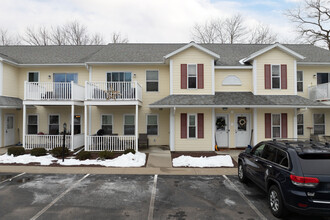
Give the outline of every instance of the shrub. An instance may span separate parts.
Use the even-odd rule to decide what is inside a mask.
[[[124,152],[124,154],[126,154],[130,153],[135,154],[136,153],[134,149],[126,149]]]
[[[91,153],[87,151],[82,151],[80,152],[76,155],[76,157],[77,159],[82,160],[90,159],[91,157]]]
[[[31,155],[36,156],[43,156],[47,154],[47,152],[45,148],[35,148],[31,150]]]
[[[61,157],[62,155],[62,151],[63,147],[57,147],[51,150],[51,154],[55,157]],[[66,147],[65,146],[64,152],[64,156],[68,156],[69,154],[69,149]]]
[[[106,151],[103,151],[99,152],[99,158],[102,159],[110,159],[114,158],[114,152],[105,150]]]
[[[8,155],[12,155],[17,156],[25,154],[25,150],[24,148],[19,146],[14,146],[16,147],[9,147],[7,151],[7,153]]]

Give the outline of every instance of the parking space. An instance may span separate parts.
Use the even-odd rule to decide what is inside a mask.
[[[235,176],[158,176],[154,182],[156,176],[150,175],[100,175],[44,174],[40,175],[32,174],[0,174],[0,219],[93,219],[147,219],[153,217],[148,219],[250,219],[276,219],[271,214],[267,205],[266,196],[263,192],[252,184],[242,185]],[[293,214],[287,219],[311,219],[309,217]],[[257,215],[258,209],[261,214]]]

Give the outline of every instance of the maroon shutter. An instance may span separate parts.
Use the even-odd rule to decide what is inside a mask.
[[[187,64],[181,64],[181,89],[187,89]]]
[[[282,64],[281,67],[281,89],[287,89],[287,66],[286,64]]]
[[[183,138],[187,138],[187,114],[185,113],[181,113],[181,136],[182,140]]]
[[[204,114],[202,113],[198,113],[197,117],[198,116],[197,126],[198,128],[198,138],[204,138]]]
[[[265,81],[265,89],[271,89],[271,66],[270,64],[266,64],[264,65]]]
[[[271,113],[265,113],[265,138],[271,138]]]
[[[281,116],[281,126],[282,138],[286,138],[288,137],[287,120],[287,113],[282,113]]]
[[[198,70],[197,68],[198,74],[198,78],[197,76],[198,80],[198,89],[204,89],[204,64],[198,64]]]

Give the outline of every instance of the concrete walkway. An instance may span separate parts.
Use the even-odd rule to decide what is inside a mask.
[[[36,166],[18,166],[14,165],[6,166],[0,166],[0,173],[6,172],[15,173],[61,173],[84,174],[88,173],[93,174],[144,174],[149,175],[153,174],[166,175],[237,175],[237,168],[173,168],[172,166],[171,155],[168,147],[163,146],[159,147],[151,147],[140,151],[144,153],[149,153],[148,160],[146,167],[134,168],[119,168],[97,167],[58,167]],[[237,161],[237,156],[240,151],[236,150],[229,150],[227,151],[216,152],[219,154],[230,154],[233,159]],[[0,155],[7,152],[5,151],[8,149],[0,148]]]

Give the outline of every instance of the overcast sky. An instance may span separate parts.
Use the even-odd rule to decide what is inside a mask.
[[[115,31],[120,33],[129,39],[129,42],[187,42],[191,41],[191,28],[195,22],[203,22],[210,19],[220,17],[226,17],[238,13],[242,14],[247,21],[249,26],[255,24],[259,21],[269,25],[275,33],[279,33],[279,41],[284,43],[287,39],[292,41],[295,38],[294,27],[283,14],[285,10],[295,7],[302,0],[235,0],[231,1],[215,0],[0,0],[0,28],[6,29],[10,34],[19,33],[23,33],[26,27],[39,26],[48,26],[60,24],[75,20],[85,24],[91,32],[97,32],[103,35],[104,39],[109,43],[111,34]]]

